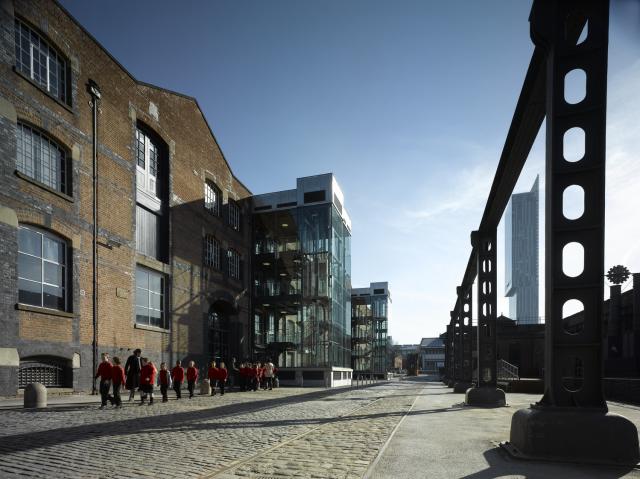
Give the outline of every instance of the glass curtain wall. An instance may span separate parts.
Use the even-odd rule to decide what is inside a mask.
[[[350,366],[350,319],[346,313],[350,289],[350,234],[331,204],[318,206],[304,207],[254,215],[254,259],[253,263],[254,323],[254,354],[258,360],[270,358],[281,367],[301,367]]]
[[[371,295],[367,294],[363,296],[352,296],[351,301],[353,358],[352,365],[355,372],[383,374],[388,370],[388,339],[387,335],[388,329],[388,295]]]

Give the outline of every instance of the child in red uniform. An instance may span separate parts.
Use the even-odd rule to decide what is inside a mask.
[[[100,409],[105,409],[108,400],[113,403],[113,399],[109,392],[111,386],[112,372],[112,365],[109,360],[109,355],[106,353],[102,353],[102,361],[99,366],[94,379],[100,378],[100,384],[99,388],[101,396],[101,404]]]
[[[226,367],[224,362],[220,362],[220,366],[218,369],[218,383],[220,388],[220,392],[221,396],[224,395],[225,390],[225,386],[228,376],[228,371]]]
[[[257,391],[259,383],[259,363],[256,363],[251,366],[251,390],[256,391]]]
[[[122,408],[122,403],[120,394],[120,390],[122,386],[126,384],[126,378],[124,370],[118,357],[114,357],[113,360],[112,374],[113,392],[113,402],[117,408]]]
[[[171,371],[171,375],[173,382],[173,388],[176,393],[177,399],[181,399],[181,386],[184,380],[184,370],[181,366],[181,362],[182,361],[178,360],[175,367]]]
[[[167,392],[171,385],[171,376],[168,370],[165,362],[162,362],[158,380],[159,380],[160,388],[162,396],[162,402],[168,402]]]
[[[209,368],[208,369],[208,373],[207,375],[210,383],[211,389],[211,396],[215,396],[215,392],[216,384],[218,380],[218,369],[216,365],[215,361],[212,361]]]
[[[246,363],[244,361],[240,366],[239,370],[240,384],[240,390],[242,391],[246,391],[247,389],[248,376],[247,371]]]
[[[194,391],[195,383],[198,378],[198,371],[195,365],[194,361],[189,361],[187,370],[186,374],[187,378],[189,394],[189,398],[192,398],[194,395]]]
[[[140,377],[140,388],[142,392],[141,401],[140,405],[143,405],[146,399],[147,395],[151,396],[150,397],[149,405],[153,405],[153,387],[155,383],[156,378],[157,370],[154,364],[146,358],[142,358],[142,367]]]

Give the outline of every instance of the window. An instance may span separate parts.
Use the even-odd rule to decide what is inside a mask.
[[[208,211],[217,216],[220,216],[221,193],[220,189],[211,181],[207,180],[204,187],[204,197],[205,207]]]
[[[19,302],[24,304],[54,309],[67,312],[67,286],[68,248],[65,241],[51,234],[32,227],[20,226],[18,242],[18,282]]]
[[[136,272],[136,323],[138,324],[151,326],[168,329],[168,323],[165,312],[164,295],[165,284],[164,275],[141,267],[137,267]]]
[[[240,257],[239,253],[232,249],[227,250],[228,262],[228,272],[230,277],[238,279],[240,278]]]
[[[141,253],[156,259],[161,260],[160,236],[160,224],[158,216],[140,205],[136,205],[136,250]]]
[[[32,29],[16,18],[15,23],[15,40],[16,70],[28,77],[34,82],[56,98],[68,104],[71,102],[68,93],[68,70],[66,61],[51,45]]]
[[[216,269],[220,269],[220,262],[221,258],[220,253],[220,245],[219,241],[215,239],[212,235],[206,235],[204,245],[204,260],[205,266],[211,267]]]
[[[160,198],[158,189],[159,183],[159,166],[160,150],[158,142],[153,140],[144,132],[140,128],[136,128],[136,145],[135,149],[137,169],[137,185],[138,189],[156,198]]]
[[[241,222],[240,218],[241,216],[241,211],[239,206],[234,200],[229,200],[228,205],[229,220],[229,224],[234,230],[239,231]]]
[[[36,130],[22,123],[17,123],[17,170],[27,176],[53,189],[63,193],[67,193],[67,182],[66,173],[67,155],[63,148],[43,134]]]

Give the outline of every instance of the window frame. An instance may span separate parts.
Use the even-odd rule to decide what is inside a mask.
[[[167,282],[167,276],[160,272],[137,264],[135,274],[135,296],[134,323],[138,326],[161,329],[162,330],[170,330],[170,322],[167,309],[167,291],[168,287]],[[151,323],[151,316],[150,311],[160,311],[161,315],[161,327]],[[151,290],[151,276],[156,276],[161,280],[160,293]],[[147,299],[146,306],[138,304],[138,290],[146,291],[146,295]],[[138,308],[143,308],[147,310],[147,323],[138,320]],[[143,271],[147,276],[147,284],[143,287],[139,284],[138,277],[138,271]],[[160,303],[161,309],[152,308],[152,301],[151,303],[152,294],[160,297]]]
[[[18,304],[40,308],[48,309],[53,311],[71,313],[72,311],[70,297],[70,271],[72,270],[71,261],[71,249],[68,241],[64,238],[56,234],[30,224],[19,224],[18,231],[18,259],[17,276]],[[40,281],[33,280],[24,276],[20,276],[20,255],[39,259],[40,267]],[[21,280],[40,285],[40,303],[38,304],[22,301],[20,297],[20,284]],[[39,237],[40,256],[35,255],[27,251],[22,250],[23,246],[20,241],[20,230],[26,230],[41,236]],[[58,287],[62,290],[63,309],[58,308],[45,305],[45,286]],[[44,251],[44,242],[45,238],[62,246],[64,257],[62,263],[46,258]],[[52,264],[61,268],[60,284],[59,286],[45,280],[45,264]]]
[[[239,252],[232,248],[227,249],[227,272],[229,277],[240,280],[241,276],[240,263],[241,265],[241,257]]]
[[[236,231],[241,231],[241,223],[242,213],[240,205],[235,201],[229,198],[228,203],[228,223],[231,228]]]
[[[71,80],[70,61],[52,41],[43,33],[27,21],[17,16],[14,19],[14,51],[15,59],[14,70],[55,100],[68,107],[72,107]],[[36,63],[41,63],[44,58],[45,65],[39,65],[40,71],[36,71]],[[23,52],[27,54],[28,66],[23,60]],[[28,48],[23,48],[22,39],[28,42]],[[52,82],[56,83],[56,89],[52,92]],[[43,71],[45,79],[41,79]],[[36,45],[34,39],[38,40]]]
[[[136,189],[151,197],[158,202],[162,201],[160,188],[161,186],[161,176],[162,146],[161,142],[150,133],[147,129],[136,123],[135,130],[135,151],[136,177]]]
[[[203,262],[206,267],[212,268],[217,270],[221,270],[222,263],[221,244],[219,240],[215,236],[211,234],[207,234],[204,238],[203,245]]]
[[[213,180],[206,179],[204,183],[204,196],[203,200],[205,209],[211,214],[218,217],[221,215],[222,193],[221,189],[219,188]]]
[[[70,156],[68,148],[41,128],[24,121],[18,119],[16,133],[16,172],[36,184],[59,195],[64,195],[70,198],[72,193],[71,180]],[[60,154],[56,159],[57,167],[55,184],[47,183],[42,174],[44,169],[43,144],[49,146],[49,166],[51,166],[51,151],[56,150]],[[27,153],[26,149],[27,143],[27,130],[29,137],[28,141],[33,169],[33,174],[27,171]],[[40,171],[40,177],[35,173]]]

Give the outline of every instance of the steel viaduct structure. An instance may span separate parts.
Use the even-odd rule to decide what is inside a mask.
[[[545,256],[545,392],[540,401],[515,413],[512,418],[510,440],[501,445],[512,455],[523,458],[636,465],[640,460],[637,429],[632,422],[621,416],[609,413],[602,389],[602,312],[604,296],[605,180],[605,157],[609,0],[534,0],[529,20],[531,38],[535,46],[480,224],[471,235],[472,249],[462,281],[456,290],[456,300],[447,329],[446,352],[446,379],[456,392],[465,392],[467,405],[496,407],[505,405],[505,393],[497,388],[496,365],[496,229],[543,121],[546,117]],[[563,206],[568,188],[577,186],[583,191],[584,207],[580,216],[565,215]],[[583,324],[570,329],[563,324],[563,309],[570,300],[581,302],[583,310]],[[581,272],[568,271],[563,261],[571,248],[582,252],[584,266]],[[567,132],[578,134],[585,152],[577,157],[569,155]],[[577,74],[584,80],[581,98],[565,92],[567,81]],[[473,285],[477,278],[477,334],[472,327]],[[474,348],[477,352],[477,372],[474,377],[472,354]]]

